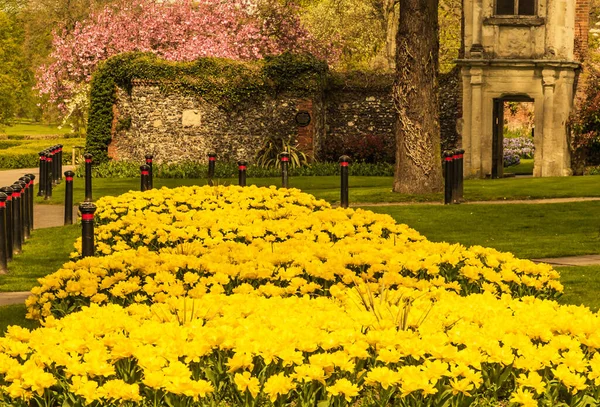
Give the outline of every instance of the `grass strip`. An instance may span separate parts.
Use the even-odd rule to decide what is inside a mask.
[[[514,178],[491,180],[465,180],[464,195],[467,201],[485,201],[524,200],[558,198],[600,197],[600,177],[592,176],[579,177],[532,178]],[[354,176],[349,179],[350,188],[349,193],[350,204],[364,203],[442,202],[443,197],[442,193],[419,195],[398,194],[391,191],[393,179],[389,177]],[[333,203],[339,203],[340,195],[340,180],[338,176],[325,176],[321,177],[294,177],[290,179],[290,186],[297,188]],[[115,196],[131,190],[140,190],[140,178],[99,178],[93,180],[93,193],[94,199],[107,195]],[[206,185],[206,179],[154,179],[155,187],[173,187],[187,185]],[[262,186],[281,186],[281,178],[248,178],[248,184]],[[59,204],[64,203],[64,183],[55,188],[52,199],[47,202],[37,197],[38,203]],[[75,202],[84,201],[84,178],[75,178],[74,189]],[[237,179],[219,179],[216,183],[226,185],[237,184]]]
[[[365,208],[375,212],[389,214],[398,222],[405,223],[423,234],[431,241],[443,241],[462,244],[466,246],[479,245],[513,253],[520,258],[560,257],[600,253],[600,223],[594,215],[600,210],[600,201],[582,202],[549,204],[475,205],[456,205],[440,206],[418,205],[372,207]]]
[[[28,291],[37,284],[37,279],[57,270],[69,259],[69,255],[74,249],[73,245],[76,239],[81,233],[79,224],[61,227],[45,228],[32,231],[31,238],[24,243],[22,253],[14,256],[13,261],[8,264],[9,273],[0,276],[0,292],[19,291]]]
[[[592,310],[597,311],[600,309],[600,298],[597,293],[600,289],[600,265],[592,266],[555,267],[561,274],[561,281],[565,287],[564,294],[558,301],[563,304],[582,305],[590,307]]]

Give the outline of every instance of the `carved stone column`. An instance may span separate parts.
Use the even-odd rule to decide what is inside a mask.
[[[478,67],[473,67],[470,72],[471,78],[470,82],[471,86],[472,101],[471,106],[471,173],[478,177],[481,177],[481,154],[482,122],[483,118],[482,111],[482,105],[483,101],[482,97],[483,69]]]
[[[542,162],[541,173],[539,176],[552,176],[561,174],[553,174],[553,169],[556,165],[554,154],[555,147],[554,138],[554,96],[556,80],[554,69],[545,68],[542,72],[542,79],[544,103],[543,110],[543,125],[542,138],[539,145],[539,150],[535,153],[541,152],[541,156],[535,157]]]

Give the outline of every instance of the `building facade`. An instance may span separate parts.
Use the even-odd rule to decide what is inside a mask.
[[[503,110],[504,101],[528,101],[534,103],[535,130],[534,141],[536,151],[534,159],[534,176],[566,176],[571,175],[567,122],[573,106],[577,73],[585,56],[587,45],[589,10],[589,0],[464,0],[464,58],[458,62],[462,66],[463,112],[461,130],[462,145],[465,150],[465,176],[471,178],[502,177]]]

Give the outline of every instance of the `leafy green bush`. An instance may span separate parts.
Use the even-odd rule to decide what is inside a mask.
[[[73,146],[81,144],[81,140],[70,138],[58,138],[56,139],[39,139],[14,141],[10,140],[0,140],[0,169],[7,169],[32,168],[39,166],[39,157],[38,153],[43,150],[54,145],[59,144],[63,144],[63,164],[70,164],[72,157],[72,150]]]
[[[153,177],[160,178],[182,179],[189,178],[207,178],[208,164],[188,161],[175,164],[153,164]],[[141,163],[118,161],[110,161],[98,164],[91,172],[94,178],[130,178],[139,177]],[[289,176],[326,176],[339,175],[339,162],[322,162],[289,169]],[[354,176],[393,176],[393,164],[383,163],[370,164],[366,163],[351,163],[349,167],[349,175]],[[280,177],[281,173],[279,168],[264,168],[251,163],[247,170],[248,177],[255,178]],[[238,174],[237,164],[233,163],[217,162],[215,169],[215,178],[235,178]],[[76,171],[76,176],[80,177],[84,176],[84,169],[81,165]]]
[[[7,148],[18,146],[22,144],[22,143],[18,141],[6,140],[0,140],[0,150],[9,149]]]

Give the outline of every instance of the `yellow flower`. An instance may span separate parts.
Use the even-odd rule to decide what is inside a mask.
[[[254,377],[251,377],[251,372],[246,371],[241,374],[237,373],[234,377],[234,381],[238,390],[242,392],[248,391],[255,399],[260,391],[260,383],[258,379]]]
[[[536,372],[533,371],[528,373],[527,375],[521,373],[517,379],[517,383],[522,387],[529,387],[534,389],[537,394],[542,394],[545,389],[545,383],[540,375]]]
[[[525,407],[537,407],[538,405],[537,401],[534,398],[532,393],[525,389],[519,388],[515,392],[511,394],[510,402],[513,403],[519,404]]]
[[[351,399],[358,396],[360,390],[359,387],[348,380],[344,378],[339,379],[331,386],[326,387],[327,392],[334,396],[343,396],[347,402],[351,402]]]
[[[279,374],[271,376],[265,383],[263,390],[270,398],[271,402],[275,402],[280,395],[286,395],[297,386],[293,382],[292,378],[288,377],[283,373],[279,373]]]

